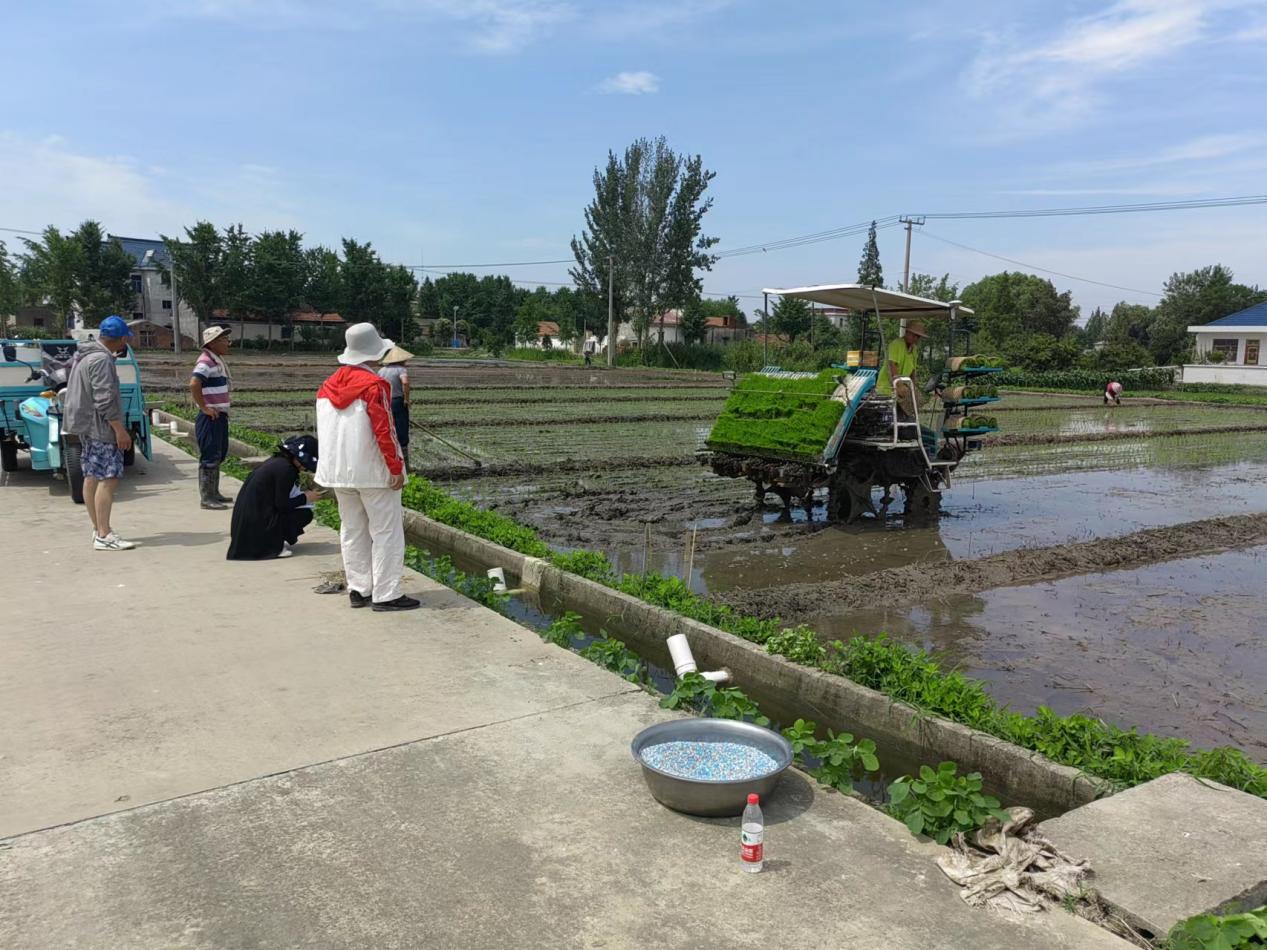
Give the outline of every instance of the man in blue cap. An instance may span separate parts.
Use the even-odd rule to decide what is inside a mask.
[[[137,544],[120,538],[112,529],[110,520],[115,490],[124,470],[123,456],[132,445],[131,436],[125,427],[119,381],[114,355],[126,351],[132,332],[120,316],[111,315],[103,319],[98,329],[98,339],[80,343],[64,395],[64,427],[66,432],[78,437],[81,447],[84,502],[93,525],[93,546],[95,550],[116,551],[133,549]]]

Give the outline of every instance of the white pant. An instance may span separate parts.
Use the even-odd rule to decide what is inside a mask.
[[[340,538],[342,555],[348,589],[364,595],[371,595],[374,603],[382,603],[399,598],[405,547],[401,498],[401,492],[387,488],[335,488],[341,522]]]

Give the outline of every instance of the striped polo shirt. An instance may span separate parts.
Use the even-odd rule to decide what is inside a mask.
[[[192,373],[193,377],[200,378],[204,399],[207,405],[222,411],[230,408],[230,395],[231,377],[225,362],[217,355],[204,348],[199,356]]]

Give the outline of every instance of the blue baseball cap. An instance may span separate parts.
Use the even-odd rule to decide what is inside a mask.
[[[99,336],[120,339],[132,337],[132,332],[123,319],[116,315],[110,315],[103,319],[98,328]]]

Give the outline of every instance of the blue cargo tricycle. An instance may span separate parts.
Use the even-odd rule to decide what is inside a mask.
[[[19,450],[29,452],[32,470],[49,471],[66,479],[74,502],[83,503],[83,476],[80,459],[81,448],[76,437],[63,432],[61,398],[78,345],[76,340],[48,340],[4,339],[0,341],[0,467],[6,472],[17,471]],[[151,457],[151,438],[138,364],[131,348],[116,358],[124,416],[124,424],[132,436],[133,447],[124,454],[124,465],[132,465],[138,446],[147,459]]]

